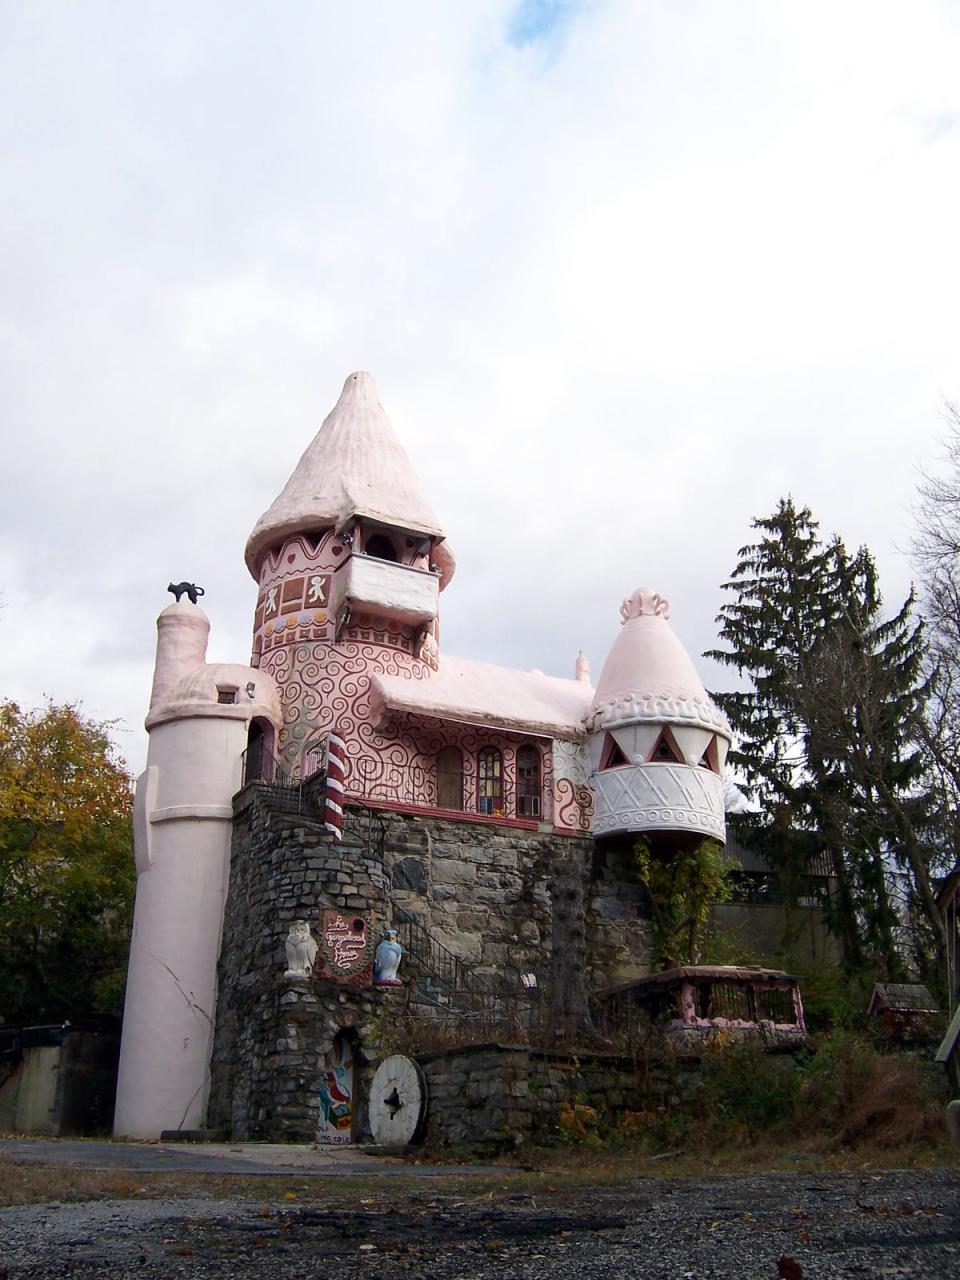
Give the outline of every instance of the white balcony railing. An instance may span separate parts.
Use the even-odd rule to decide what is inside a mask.
[[[594,794],[593,834],[599,836],[617,832],[644,831],[691,831],[725,841],[725,825],[721,780],[718,775],[703,768],[669,763],[651,763],[637,766],[630,765],[599,772],[591,777],[590,784]]]
[[[375,611],[378,615],[415,625],[428,621],[438,615],[439,576],[432,572],[354,553],[334,577],[333,606],[337,613],[343,603],[349,603],[355,614],[365,607]]]

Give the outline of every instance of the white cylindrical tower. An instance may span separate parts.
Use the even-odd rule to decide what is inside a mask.
[[[197,1129],[205,1123],[223,911],[228,887],[233,796],[241,786],[242,757],[254,719],[276,732],[282,719],[275,681],[266,673],[244,666],[203,664],[208,621],[196,605],[176,604],[161,614],[154,691],[146,724],[150,737],[146,768],[137,785],[134,813],[137,889],[128,974],[114,1128],[116,1136],[156,1138],[165,1130]]]

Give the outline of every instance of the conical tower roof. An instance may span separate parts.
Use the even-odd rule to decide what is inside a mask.
[[[668,622],[669,603],[649,588],[640,588],[621,604],[622,628],[605,662],[586,723],[589,730],[653,721],[695,725],[716,731],[729,739],[732,733],[726,719],[708,696],[690,657]]]
[[[355,372],[347,377],[340,398],[305,451],[280,494],[255,525],[246,545],[245,560],[254,578],[258,577],[257,561],[262,552],[296,531],[340,526],[352,516],[364,517],[381,523],[440,539],[444,536],[437,517],[423,495],[418,478],[383,409],[374,378],[367,372]],[[434,552],[444,587],[452,575],[455,563],[452,553],[443,543]]]

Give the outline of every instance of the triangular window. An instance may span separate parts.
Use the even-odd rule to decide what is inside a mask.
[[[599,768],[602,771],[626,765],[630,763],[613,736],[608,732],[605,736]]]
[[[668,763],[683,764],[683,759],[668,730],[664,729],[661,734],[649,758],[649,763]]]
[[[719,773],[717,742],[716,737],[712,737],[699,762],[699,767],[703,768],[714,773]]]

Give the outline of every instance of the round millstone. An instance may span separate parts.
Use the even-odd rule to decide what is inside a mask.
[[[412,1059],[403,1055],[391,1055],[378,1066],[371,1085],[369,1105],[369,1117],[374,1140],[381,1146],[403,1146],[415,1141],[419,1134],[425,1117],[427,1100],[426,1083],[419,1065]]]

